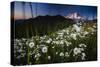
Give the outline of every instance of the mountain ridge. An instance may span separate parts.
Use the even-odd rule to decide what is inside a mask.
[[[15,37],[20,37],[18,38],[22,37],[26,37],[26,30],[28,29],[29,38],[30,37],[34,35],[38,35],[36,34],[41,35],[43,35],[48,34],[53,32],[64,28],[69,26],[69,25],[73,24],[73,20],[69,19],[67,19],[64,17],[59,15],[53,16],[45,15],[47,16],[40,16],[33,18],[22,20],[16,20],[15,23],[15,30],[16,34],[15,32]]]

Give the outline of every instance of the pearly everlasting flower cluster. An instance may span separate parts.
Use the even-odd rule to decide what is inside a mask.
[[[88,47],[90,44],[90,43],[86,41],[89,40],[87,41],[91,40],[89,38],[93,36],[91,35],[95,35],[96,31],[96,27],[97,26],[93,25],[89,27],[86,23],[79,23],[81,24],[75,23],[77,24],[73,24],[73,25],[61,30],[55,32],[49,35],[45,35],[41,36],[37,35],[38,36],[31,36],[33,37],[26,39],[28,38],[14,39],[14,57],[18,60],[23,59],[21,58],[25,58],[28,59],[30,63],[42,63],[44,61],[48,62],[46,63],[53,62],[61,62],[59,61],[61,60],[65,60],[65,62],[69,61],[69,60],[69,58],[71,62],[75,60],[71,59],[70,58],[78,59],[77,58],[77,57],[80,58],[80,61],[84,60],[88,60],[87,59],[86,57],[88,56],[86,52],[88,48]],[[91,42],[93,42],[92,40]],[[62,57],[64,58],[61,58]],[[60,60],[59,59],[60,57]]]

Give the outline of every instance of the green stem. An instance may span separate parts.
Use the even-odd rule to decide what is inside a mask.
[[[27,60],[27,64],[29,64],[30,57],[29,52],[29,45],[27,48],[28,50],[27,57],[28,55]],[[27,38],[29,38],[28,32],[28,28],[27,27],[26,34]]]

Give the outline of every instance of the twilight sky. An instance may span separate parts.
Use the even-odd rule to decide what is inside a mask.
[[[41,3],[32,3],[32,8],[33,12],[32,12],[34,17],[41,15],[43,16],[48,15],[59,15],[66,16],[70,13],[76,12],[80,14],[82,16],[86,18],[88,17],[88,19],[92,19],[93,17],[96,18],[97,16],[97,7],[93,6],[84,6],[76,5],[78,6],[72,5],[63,5],[59,4],[61,5],[55,4]],[[23,19],[23,7],[22,2],[14,2],[14,7],[15,5],[14,12],[14,18],[17,19]],[[32,16],[30,6],[29,7],[29,2],[25,2],[25,7],[24,5],[25,9],[25,18],[27,19],[32,17],[31,14]],[[36,11],[37,8],[37,13]]]

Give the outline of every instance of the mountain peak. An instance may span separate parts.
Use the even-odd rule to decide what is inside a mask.
[[[71,13],[69,13],[66,17],[66,18],[73,19],[84,19],[79,13],[75,12]]]

